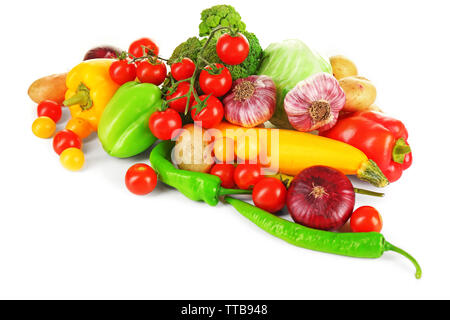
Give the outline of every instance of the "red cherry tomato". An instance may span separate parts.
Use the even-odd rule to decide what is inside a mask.
[[[62,113],[61,105],[53,101],[49,100],[45,100],[41,102],[40,102],[37,108],[37,113],[38,117],[47,117],[51,119],[56,123],[60,120]]]
[[[247,190],[256,185],[257,182],[262,178],[260,165],[256,164],[239,164],[235,169],[234,176],[234,180],[237,186],[241,189]]]
[[[168,110],[154,112],[151,116],[149,120],[149,127],[151,131],[158,139],[163,140],[169,140],[173,138],[176,131],[181,128],[182,124],[182,120],[179,114],[174,110],[169,108]]]
[[[381,232],[383,224],[381,216],[378,211],[374,208],[370,206],[363,206],[354,211],[351,217],[350,224],[353,232]]]
[[[53,143],[53,147],[55,152],[59,155],[65,150],[69,148],[76,148],[81,149],[82,143],[80,138],[73,132],[69,130],[66,129],[59,132],[54,136]]]
[[[248,56],[249,52],[249,45],[248,41],[245,36],[239,33],[235,37],[229,34],[225,34],[220,37],[217,42],[216,49],[218,55],[221,61],[222,61],[226,64],[232,65],[236,65],[240,64],[245,61]]]
[[[210,74],[211,67],[206,67],[200,74],[199,80],[200,88],[202,89],[203,93],[207,95],[211,94],[216,97],[220,97],[224,95],[231,89],[232,83],[232,77],[230,71],[226,67],[221,64],[216,63],[215,66],[220,69],[219,74]]]
[[[167,100],[175,99],[176,98],[185,95],[187,95],[190,89],[190,84],[187,82],[183,82],[178,84],[177,88],[173,94],[167,96]],[[184,113],[186,110],[187,98],[182,98],[169,102],[169,107],[175,110],[180,113]],[[195,101],[193,93],[191,93],[190,104],[191,106]]]
[[[137,71],[136,73],[139,80],[143,83],[151,83],[157,86],[163,83],[166,77],[167,73],[166,65],[158,60],[154,65],[147,60],[139,63],[137,67]]]
[[[112,63],[109,69],[109,73],[112,80],[117,83],[117,84],[122,85],[130,81],[134,81],[136,78],[136,68],[135,64],[129,64],[128,61],[124,60],[119,60]]]
[[[235,168],[233,164],[215,164],[212,168],[210,172],[210,174],[217,176],[221,179],[222,183],[221,186],[225,188],[233,188],[235,187],[234,178],[234,172]]]
[[[145,55],[144,53],[144,49],[141,47],[144,46],[152,50],[152,54],[157,57],[159,53],[159,49],[158,47],[151,39],[147,38],[142,38],[133,42],[130,46],[128,52],[134,57],[141,57],[150,53],[149,50],[145,50]]]
[[[153,191],[157,184],[157,176],[154,170],[149,166],[145,164],[139,163],[141,164],[136,164],[129,168],[126,174],[125,178],[125,182],[127,187],[129,191],[137,195],[144,195],[148,194]]]
[[[274,213],[279,211],[284,208],[286,201],[287,192],[286,188],[283,183],[279,180],[275,178],[263,178],[257,182],[253,190],[252,196],[254,204],[258,207],[269,212]]]
[[[195,64],[191,59],[187,58],[183,58],[181,62],[176,63],[172,64],[171,69],[171,73],[174,79],[178,81],[184,80],[190,78],[194,74],[195,68]]]
[[[214,96],[210,96],[206,102],[206,106],[197,114],[196,106],[198,105],[196,101],[192,104],[191,115],[192,119],[202,127],[206,129],[212,128],[219,124],[222,120],[224,115],[224,111],[222,103]],[[209,96],[203,95],[199,97],[202,102]]]

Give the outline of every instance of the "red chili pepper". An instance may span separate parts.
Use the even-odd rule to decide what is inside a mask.
[[[407,141],[408,137],[408,132],[402,122],[379,113],[367,111],[358,112],[339,120],[333,128],[321,135],[350,144],[364,152],[368,158],[374,160],[387,178],[391,182],[397,181],[401,176],[403,171],[409,168],[412,163],[412,156],[411,149]]]

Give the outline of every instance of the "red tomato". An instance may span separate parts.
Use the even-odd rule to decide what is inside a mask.
[[[252,196],[254,204],[258,207],[269,212],[274,213],[279,211],[283,209],[285,205],[286,201],[287,192],[286,188],[282,182],[278,179],[274,178],[263,178],[257,182],[253,190]]]
[[[112,80],[117,83],[117,84],[122,85],[130,81],[134,81],[136,78],[136,68],[135,64],[129,64],[128,61],[124,60],[119,60],[112,63],[109,69],[109,73]]]
[[[137,195],[144,195],[148,194],[153,191],[157,184],[157,176],[154,170],[149,166],[145,164],[139,163],[141,164],[136,164],[129,168],[126,174],[125,178],[125,182],[127,187],[129,191]]]
[[[184,80],[190,78],[194,74],[195,68],[195,64],[191,59],[187,58],[183,58],[181,62],[176,63],[172,64],[171,69],[171,73],[174,79],[178,81]]]
[[[192,119],[202,127],[206,129],[212,128],[219,124],[222,120],[224,115],[224,111],[222,103],[214,96],[210,96],[206,102],[206,106],[196,115],[196,108],[197,102],[195,101],[192,106],[191,113]],[[209,96],[203,95],[199,97],[202,102]]]
[[[130,46],[128,51],[132,56],[133,57],[141,57],[150,53],[149,50],[145,50],[145,55],[144,53],[144,49],[141,47],[143,46],[148,48],[153,51],[151,52],[154,56],[158,56],[159,52],[159,48],[158,47],[151,39],[147,38],[142,38],[133,42]]]
[[[137,67],[137,76],[139,80],[143,83],[151,83],[157,86],[163,83],[165,79],[167,74],[167,70],[165,64],[158,60],[154,65],[147,60],[139,63]]]
[[[151,116],[149,120],[149,127],[151,131],[158,139],[163,140],[168,140],[172,139],[175,132],[182,127],[182,120],[179,114],[174,110],[169,108],[168,110],[154,112]]]
[[[380,232],[382,228],[383,224],[381,216],[378,211],[374,208],[370,206],[363,206],[354,211],[351,217],[350,224],[353,232]]]
[[[37,108],[37,113],[38,117],[47,117],[51,119],[56,123],[60,120],[62,113],[61,105],[53,101],[49,100],[45,100],[41,102],[40,102]]]
[[[81,139],[73,132],[69,130],[66,129],[59,132],[54,136],[53,143],[53,147],[55,152],[59,155],[65,150],[69,148],[76,148],[81,149],[82,143],[81,144]]]
[[[190,89],[190,84],[187,82],[183,82],[179,84],[178,84],[177,88],[174,93],[168,96],[167,95],[167,100],[169,100],[185,95],[187,95]],[[169,107],[175,110],[180,113],[184,113],[186,110],[187,98],[182,98],[169,102]],[[190,104],[191,106],[194,101],[195,101],[193,93],[191,93]]]
[[[229,34],[225,34],[220,37],[217,42],[216,49],[218,55],[221,61],[227,64],[232,65],[236,65],[240,64],[245,61],[248,56],[249,52],[249,45],[248,41],[245,36],[239,33],[235,36]]]
[[[262,178],[260,165],[256,164],[238,164],[235,169],[234,176],[234,180],[237,186],[241,189],[247,190],[256,185],[257,182]]]
[[[215,164],[212,168],[210,172],[210,174],[217,176],[221,179],[222,183],[221,186],[225,188],[233,188],[235,187],[234,178],[234,172],[235,168],[233,164]]]
[[[220,97],[224,95],[231,89],[232,83],[232,78],[231,74],[227,68],[221,64],[216,63],[215,66],[220,70],[219,74],[210,74],[212,67],[206,67],[200,74],[199,81],[200,87],[204,93],[207,95],[211,94],[216,97]]]

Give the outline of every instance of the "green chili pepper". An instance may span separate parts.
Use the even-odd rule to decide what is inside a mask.
[[[150,162],[153,168],[158,174],[159,181],[175,188],[191,200],[198,201],[203,201],[212,206],[216,206],[218,204],[220,196],[234,194],[250,194],[252,190],[244,190],[226,189],[221,187],[221,182],[220,178],[214,175],[177,169],[171,162],[171,153],[175,143],[171,141],[163,141],[154,148],[150,155]]]
[[[280,218],[243,201],[226,196],[225,201],[230,204],[240,213],[265,231],[293,245],[307,249],[346,256],[361,258],[378,258],[382,256],[385,251],[394,251],[406,257],[413,263],[416,268],[416,278],[421,279],[422,271],[416,260],[409,254],[386,241],[383,235],[374,232],[368,233],[338,233],[312,229],[300,225]]]

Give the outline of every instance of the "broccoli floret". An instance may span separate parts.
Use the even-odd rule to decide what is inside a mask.
[[[199,36],[208,36],[212,30],[219,26],[224,26],[239,30],[240,32],[244,32],[246,29],[245,23],[241,21],[241,16],[232,6],[228,5],[217,5],[207,9],[203,10],[201,14],[201,18],[202,22],[199,26]]]
[[[228,65],[223,63],[219,58],[216,51],[216,46],[217,40],[211,41],[205,49],[203,56],[205,59],[211,63],[220,63],[225,65],[229,70],[232,76],[233,80],[244,78],[256,74],[260,66],[262,60],[263,52],[258,39],[254,34],[246,31],[241,33],[248,39],[250,49],[249,54],[246,60],[242,63],[238,65]]]
[[[203,45],[202,41],[196,37],[191,37],[184,42],[177,46],[172,54],[171,58],[169,59],[168,64],[171,65],[177,61],[177,60],[181,60],[183,58],[189,58],[195,62],[196,62],[197,58],[198,55]]]

